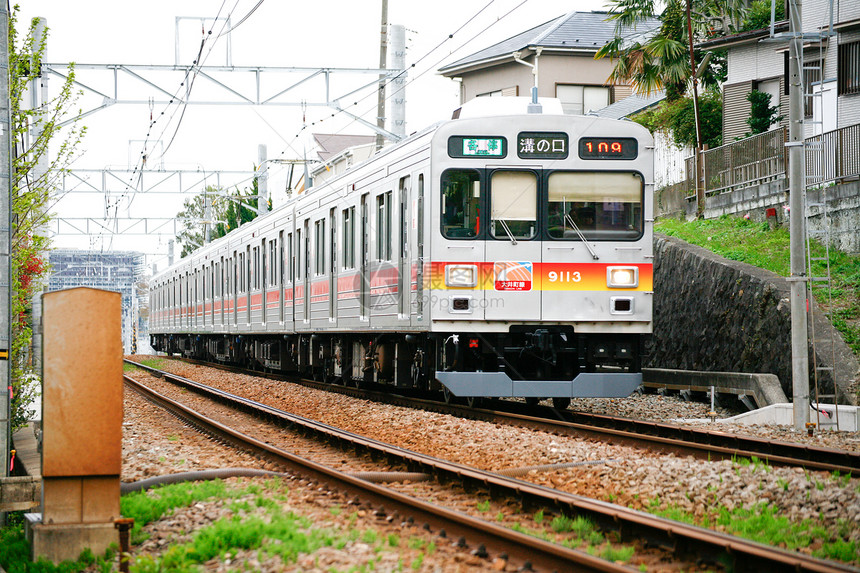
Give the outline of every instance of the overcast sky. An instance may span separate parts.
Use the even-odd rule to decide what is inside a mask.
[[[104,64],[191,65],[204,38],[203,60],[205,66],[223,66],[230,60],[234,66],[375,68],[379,65],[380,0],[317,0],[305,3],[280,0],[154,0],[144,3],[110,1],[24,0],[21,4],[19,28],[25,28],[31,17],[46,17],[49,29],[47,61],[54,63]],[[135,164],[147,139],[147,153],[170,146],[157,163],[167,169],[192,169],[207,172],[231,170],[250,171],[257,160],[258,144],[266,144],[269,159],[301,157],[310,133],[372,134],[368,129],[327,107],[307,107],[307,129],[302,130],[302,111],[298,108],[255,106],[193,106],[143,105],[112,105],[81,120],[88,130],[75,169],[125,169]],[[459,84],[435,74],[440,66],[571,11],[606,10],[604,0],[437,0],[431,1],[389,0],[389,22],[407,28],[407,66],[411,66],[406,92],[407,134],[449,117],[458,104]],[[148,237],[60,236],[53,239],[56,247],[143,250],[162,270],[166,265],[168,233]],[[173,215],[181,208],[181,195],[142,196],[127,195],[111,213],[134,217]],[[70,192],[54,209],[60,216],[105,217],[105,198]],[[376,116],[376,92],[372,87],[349,98],[359,102],[348,109],[373,123]],[[143,101],[162,97],[152,86],[128,81],[121,84],[125,97]],[[106,73],[81,70],[76,75],[80,82],[107,91],[113,86]],[[286,170],[272,164],[269,183],[277,204],[285,194]],[[372,80],[372,76],[357,75],[331,82],[333,97]],[[310,82],[298,95],[308,100],[323,98],[322,84]],[[210,19],[229,14],[235,30],[214,40],[224,28]],[[179,90],[180,75],[152,76],[160,84]],[[217,97],[203,82],[195,81],[193,98]],[[238,89],[247,89],[252,82],[248,74],[231,73]],[[90,94],[80,100],[80,107],[88,110],[104,102]],[[304,76],[285,75],[268,81],[287,87]],[[51,77],[49,85],[53,94],[61,81]],[[150,113],[158,122],[150,129]]]

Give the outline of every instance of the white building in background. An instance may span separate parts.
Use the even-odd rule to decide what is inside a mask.
[[[122,330],[124,353],[134,352],[143,353],[151,352],[148,345],[148,289],[145,285],[145,257],[143,253],[132,251],[92,251],[68,249],[56,249],[50,251],[48,260],[51,267],[47,291],[54,291],[77,287],[88,287],[118,292],[122,295]]]

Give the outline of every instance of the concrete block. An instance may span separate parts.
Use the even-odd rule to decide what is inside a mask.
[[[43,516],[45,524],[65,524],[80,523],[82,519],[82,484],[80,478],[52,478],[43,476]]]
[[[87,524],[44,524],[32,518],[39,514],[27,514],[27,537],[31,540],[32,556],[43,557],[56,564],[66,560],[76,560],[84,548],[88,548],[96,555],[103,554],[111,545],[118,546],[119,540],[119,534],[113,523]]]
[[[41,497],[41,479],[37,477],[27,476],[0,478],[0,511],[6,512],[17,511],[24,511],[32,509],[39,506]]]

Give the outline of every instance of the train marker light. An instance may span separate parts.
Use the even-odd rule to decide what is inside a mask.
[[[452,287],[471,288],[477,285],[477,265],[448,265],[445,269],[445,286]]]
[[[634,288],[638,286],[638,267],[607,267],[607,286],[610,288]]]

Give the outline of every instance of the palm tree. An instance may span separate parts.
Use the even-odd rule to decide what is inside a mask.
[[[668,100],[673,101],[682,97],[692,76],[684,0],[667,0],[664,10],[659,16],[661,23],[660,30],[646,38],[630,40],[628,31],[655,17],[655,0],[617,0],[609,12],[609,19],[616,21],[616,37],[597,51],[596,58],[611,57],[614,61],[614,66],[608,81],[616,83],[632,83],[638,93],[648,94],[660,90],[665,90]],[[702,38],[734,32],[744,11],[747,0],[695,0],[692,15],[694,36]],[[706,85],[716,85],[719,81],[712,69],[701,80]],[[720,67],[720,59],[714,59],[710,67]]]

